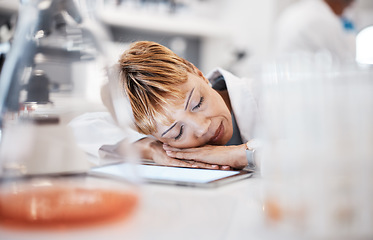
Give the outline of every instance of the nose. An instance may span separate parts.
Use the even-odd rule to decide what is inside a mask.
[[[209,127],[211,123],[211,121],[210,119],[205,117],[206,116],[199,116],[201,117],[196,117],[194,123],[194,129],[195,129],[194,133],[197,138],[199,138],[205,135],[208,131]]]

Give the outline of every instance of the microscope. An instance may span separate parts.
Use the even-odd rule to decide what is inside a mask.
[[[76,144],[72,135],[68,130],[67,123],[70,118],[58,113],[57,101],[63,102],[70,107],[66,112],[70,112],[74,105],[79,105],[82,101],[72,101],[85,89],[84,84],[90,84],[87,74],[86,63],[97,61],[98,58],[105,58],[103,43],[109,39],[109,35],[104,27],[97,22],[87,20],[81,10],[73,0],[32,0],[28,1],[21,1],[16,29],[11,48],[6,57],[0,76],[0,141],[4,153],[0,157],[0,162],[4,169],[4,164],[7,160],[9,155],[14,155],[14,151],[23,151],[30,150],[28,156],[21,157],[29,159],[44,159],[46,163],[51,154],[46,152],[54,151],[54,163],[68,161],[72,162],[77,158],[83,158],[82,154],[78,152]],[[47,167],[33,163],[26,168],[33,168],[37,172],[45,172]],[[20,141],[24,141],[20,149],[9,150]],[[8,143],[4,142],[5,129],[8,133]],[[19,139],[15,140],[18,132],[24,127],[24,131],[18,134]],[[17,169],[25,169],[18,164]],[[86,165],[82,166],[77,168],[85,169]],[[59,167],[60,171],[65,167]],[[29,139],[26,144],[25,139]]]

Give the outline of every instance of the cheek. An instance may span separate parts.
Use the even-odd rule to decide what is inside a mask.
[[[211,96],[210,100],[209,101],[209,108],[210,108],[215,112],[220,114],[217,115],[225,115],[228,113],[230,114],[226,103],[222,97],[218,93],[214,91],[210,96]]]

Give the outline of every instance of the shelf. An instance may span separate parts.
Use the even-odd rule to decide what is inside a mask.
[[[125,28],[129,28],[138,30],[158,32],[169,34],[183,35],[201,37],[219,37],[224,36],[224,29],[218,20],[214,21],[209,19],[195,19],[191,20],[191,17],[186,16],[166,15],[156,15],[150,16],[149,14],[141,13],[130,13],[127,11],[112,10],[108,11],[103,11],[98,17],[106,24]]]
[[[0,13],[17,13],[17,12],[19,8],[19,1],[14,0],[2,1],[0,0]]]

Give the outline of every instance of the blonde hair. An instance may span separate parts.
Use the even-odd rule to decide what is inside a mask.
[[[132,43],[130,48],[123,53],[119,59],[120,71],[120,81],[123,85],[122,86],[129,99],[133,113],[135,126],[139,132],[148,135],[155,132],[157,123],[169,124],[173,121],[170,114],[166,108],[167,104],[174,103],[185,98],[185,94],[179,86],[188,81],[188,73],[197,74],[194,66],[186,60],[178,56],[169,49],[157,43],[148,41],[140,41]]]

